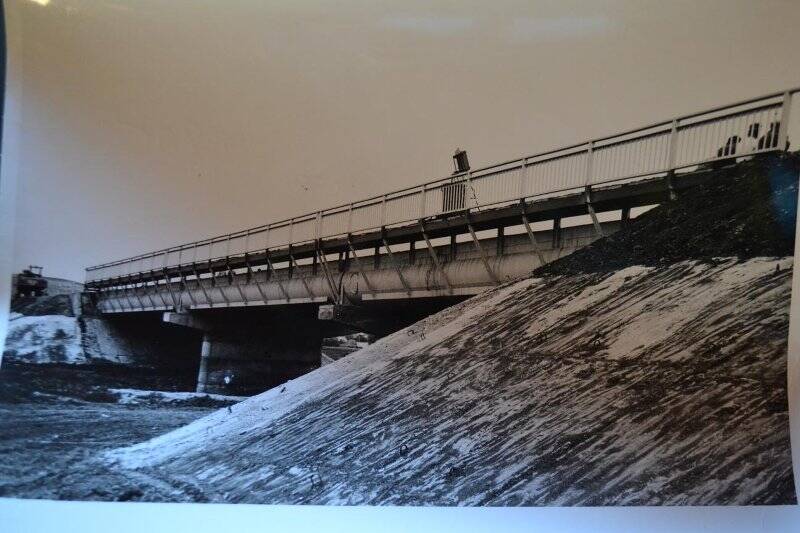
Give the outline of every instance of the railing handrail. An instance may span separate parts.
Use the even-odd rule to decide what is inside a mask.
[[[132,256],[85,268],[87,273],[102,268],[124,264],[138,260],[190,249],[198,246],[215,243],[301,222],[312,220],[320,214],[343,212],[352,207],[361,207],[371,205],[411,191],[417,191],[450,180],[452,175],[439,178],[385,193],[284,219],[234,232],[227,233]],[[738,101],[683,115],[616,133],[557,148],[550,149],[525,156],[481,167],[470,171],[469,174],[477,178],[481,177],[476,175],[484,173],[491,175],[497,172],[486,172],[506,166],[527,166],[530,160],[583,148],[614,139],[626,137],[660,127],[664,127],[702,116],[719,112],[800,92],[800,86]],[[628,139],[620,139],[620,142],[634,141],[636,137]],[[552,159],[573,155],[564,153]],[[660,134],[664,132],[653,132],[646,136]]]

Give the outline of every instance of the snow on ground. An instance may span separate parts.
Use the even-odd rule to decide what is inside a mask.
[[[85,362],[81,346],[81,334],[76,318],[62,315],[26,316],[20,315],[12,318],[9,322],[3,357],[12,360],[29,363],[76,363]]]
[[[200,399],[206,399],[223,402],[241,402],[248,397],[188,392],[173,392],[146,390],[130,389],[115,389],[111,388],[108,392],[119,397],[117,403],[122,404],[133,404],[146,403],[155,400],[164,403],[177,403]]]
[[[11,313],[3,356],[5,360],[27,363],[44,364],[52,363],[89,364],[102,361],[125,364],[133,363],[133,357],[129,355],[133,351],[107,321],[99,318],[66,316],[61,314],[25,315],[18,313]]]
[[[183,450],[189,452],[197,447],[196,438],[201,435],[205,439],[223,436],[228,432],[267,426],[271,422],[314,397],[322,397],[332,393],[348,381],[378,374],[388,366],[393,359],[419,348],[421,344],[428,344],[434,339],[439,339],[458,332],[458,324],[450,319],[459,315],[465,304],[461,303],[379,341],[369,347],[340,360],[251,398],[235,407],[236,417],[230,417],[227,411],[222,410],[195,423],[153,440],[121,451],[119,457],[129,459],[127,466],[140,466],[144,464],[154,464],[167,458],[161,454],[172,454],[165,446],[172,447],[172,451]],[[427,331],[436,331],[436,336],[420,344],[420,338],[426,335],[420,332],[421,328]],[[477,313],[464,313],[459,323]],[[486,297],[477,296],[472,302]]]
[[[794,502],[785,378],[792,259],[757,258],[686,261],[667,266],[626,268],[616,272],[529,279],[506,285],[459,304],[316,371],[155,439],[103,455],[113,470],[137,474],[210,501],[271,503],[501,505],[744,504]]]

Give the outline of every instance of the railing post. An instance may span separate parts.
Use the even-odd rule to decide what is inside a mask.
[[[322,211],[318,211],[316,214],[315,231],[315,240],[318,241],[321,237],[321,235]]]
[[[666,183],[668,191],[669,200],[673,201],[677,199],[677,195],[674,188],[673,180],[675,172],[677,148],[678,123],[678,119],[672,119],[668,148],[668,156],[666,173]]]
[[[518,189],[518,198],[523,200],[524,196],[524,189],[525,183],[527,176],[527,158],[522,158],[521,163],[519,180]]]
[[[419,215],[419,219],[424,219],[426,215],[425,213],[426,209],[426,197],[427,189],[426,184],[423,184],[421,190],[421,195]]]
[[[381,227],[384,227],[386,224],[386,219],[387,215],[386,210],[386,195],[382,195],[381,206]]]
[[[591,181],[593,169],[593,153],[594,141],[590,141],[587,150],[586,172],[585,181],[585,185],[588,186],[591,184]]]
[[[673,171],[676,163],[677,145],[678,123],[677,118],[672,120],[670,135],[668,143],[667,171]]]
[[[472,198],[474,201],[474,207],[480,211],[479,206],[477,195],[471,183],[471,172],[467,171],[464,175],[464,181],[465,185],[464,192],[464,203],[463,207],[468,213],[471,209],[467,202],[468,198],[467,192],[472,192]]]
[[[353,207],[353,204],[351,203],[350,202],[348,209],[348,211],[347,232],[348,236],[351,233],[352,229]]]
[[[288,241],[289,239],[289,245],[293,244],[293,228],[294,218],[290,218],[289,231],[289,236]]]
[[[788,132],[792,99],[792,93],[788,91],[783,94],[783,100],[781,118],[777,142],[777,149],[782,151],[788,149],[787,144]]]

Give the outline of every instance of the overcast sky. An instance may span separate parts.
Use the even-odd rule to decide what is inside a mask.
[[[23,29],[23,91],[15,255],[15,265],[43,264],[46,274],[82,280],[85,266],[260,224],[414,184],[451,172],[451,153],[457,146],[468,150],[473,167],[504,160],[715,105],[800,85],[800,1],[774,1],[488,2],[484,1],[430,2],[124,0],[14,0]]]

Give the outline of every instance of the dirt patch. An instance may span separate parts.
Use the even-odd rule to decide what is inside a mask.
[[[4,362],[0,374],[0,454],[4,459],[0,464],[0,497],[126,501],[144,499],[181,499],[180,495],[161,489],[161,484],[143,481],[135,475],[119,475],[95,460],[102,451],[152,438],[193,421],[226,404],[207,397],[192,398],[178,402],[166,401],[155,393],[134,403],[117,404],[121,395],[108,391],[109,387],[131,388],[160,387],[164,390],[186,390],[186,383],[169,376],[158,376],[149,368],[107,363],[88,365],[56,364],[32,364]]]
[[[633,265],[657,266],[693,259],[703,260],[713,264],[714,258],[727,257],[747,258],[792,256],[794,252],[795,224],[797,214],[798,176],[800,172],[800,154],[794,153],[755,159],[732,167],[716,170],[710,182],[685,192],[678,201],[665,203],[635,219],[629,226],[570,255],[534,270],[534,275],[564,275],[591,272],[611,272]]]
[[[135,407],[98,403],[62,403],[56,405],[37,403],[0,404],[0,453],[4,459],[0,464],[0,497],[123,501],[158,498],[181,499],[179,495],[160,490],[157,483],[142,483],[135,474],[122,476],[97,463],[95,459],[102,451],[153,437],[189,423],[211,411],[207,408],[193,407],[169,408]]]
[[[108,392],[108,388],[174,391],[194,391],[194,382],[187,377],[176,374],[157,373],[154,368],[110,363],[100,363],[88,365],[60,364],[37,364],[21,363],[8,360],[3,362],[0,372],[0,403],[48,403],[59,402],[70,399],[82,401],[115,403],[119,397]],[[197,406],[203,406],[202,402]]]
[[[36,316],[53,315],[74,316],[71,300],[71,296],[67,294],[57,294],[59,295],[35,297],[14,298],[11,303],[11,311],[28,316]]]

